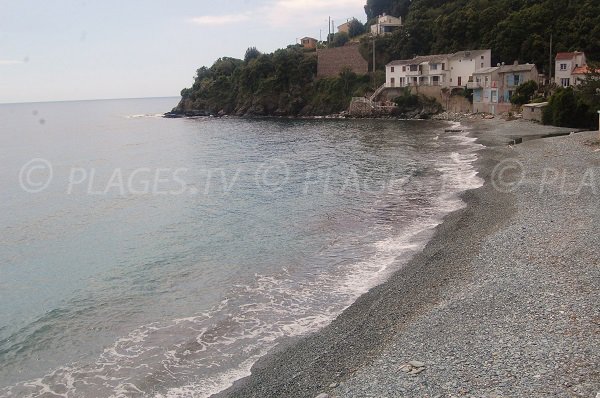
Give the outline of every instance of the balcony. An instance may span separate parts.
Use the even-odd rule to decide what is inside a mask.
[[[421,70],[417,70],[413,71],[407,70],[406,73],[407,76],[418,76],[422,75],[422,71]]]
[[[467,83],[467,87],[468,89],[489,88],[497,88],[498,86],[498,82],[496,81],[489,81],[485,82],[478,81],[474,82],[469,82]]]

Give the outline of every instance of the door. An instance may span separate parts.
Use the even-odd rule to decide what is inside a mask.
[[[462,78],[460,75],[458,78],[458,85],[459,87],[462,86]]]

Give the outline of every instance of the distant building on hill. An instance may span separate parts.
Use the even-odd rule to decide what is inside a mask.
[[[305,37],[301,39],[301,45],[306,49],[315,49],[317,46],[318,40],[311,37]]]
[[[338,33],[350,33],[350,27],[351,21],[349,21],[347,22],[342,24],[337,27]]]
[[[398,29],[402,26],[402,21],[400,17],[396,17],[384,14],[378,17],[377,22],[371,26],[371,33],[375,35],[382,35],[390,33]]]
[[[581,52],[560,52],[556,54],[555,63],[555,82],[558,86],[565,87],[573,86],[577,84],[577,72],[574,77],[574,71],[581,72],[581,67],[586,66],[587,63],[585,53]]]
[[[362,56],[359,51],[359,46],[354,44],[349,44],[342,47],[321,49],[317,49],[318,64],[317,69],[317,78],[338,76],[340,72],[346,68],[348,68],[355,73],[360,74],[368,74],[368,63]]]
[[[445,54],[422,56],[418,56],[412,59],[393,61],[386,65],[386,87],[391,88],[396,87],[419,86],[437,86],[449,88],[467,87],[468,83],[473,81],[473,74],[480,69],[489,68],[491,63],[491,49],[481,50],[463,51],[452,54]]]

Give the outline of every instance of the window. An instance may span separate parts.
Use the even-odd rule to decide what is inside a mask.
[[[482,61],[481,66],[482,69],[484,67],[484,63]]]
[[[389,72],[394,73],[395,69],[393,65],[391,68],[391,71]]]
[[[430,70],[437,70],[437,64],[430,64]]]
[[[517,87],[520,83],[520,75],[514,75],[513,77],[515,87],[516,85]]]
[[[391,86],[394,87],[395,85],[395,78],[392,77],[390,80]]]
[[[407,71],[406,70],[406,66],[403,66],[402,69],[403,72]]]
[[[442,63],[442,70],[445,70],[445,63]]]
[[[567,70],[567,64],[565,63],[561,63],[560,66],[560,70]]]
[[[482,60],[484,60],[484,56],[482,54],[481,59]]]
[[[570,78],[561,78],[561,86],[566,87],[570,86]]]
[[[418,65],[410,65],[410,71],[415,72],[413,71],[418,71]]]

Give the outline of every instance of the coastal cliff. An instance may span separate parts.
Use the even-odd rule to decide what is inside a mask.
[[[370,76],[357,74],[345,69],[337,77],[329,77],[316,80],[317,68],[317,60],[315,51],[306,51],[300,46],[291,46],[278,50],[271,54],[262,54],[255,52],[246,55],[245,60],[230,58],[220,58],[210,68],[204,67],[198,69],[193,86],[181,91],[182,99],[169,115],[203,116],[208,115],[265,116],[301,116],[334,114],[348,109],[352,96],[362,96],[371,89]]]

